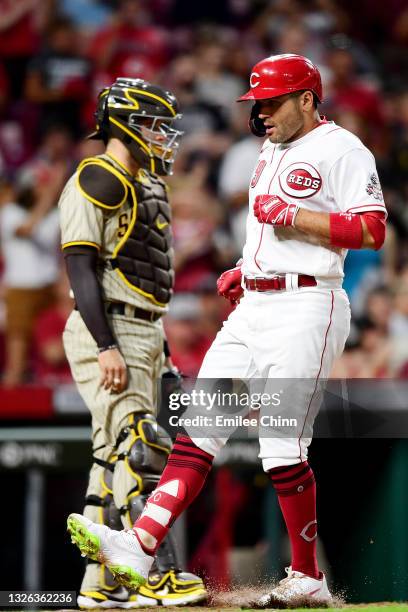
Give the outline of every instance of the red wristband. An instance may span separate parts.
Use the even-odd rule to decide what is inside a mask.
[[[330,244],[334,246],[349,249],[360,249],[363,242],[363,230],[359,214],[345,213],[332,213],[329,215],[330,219]]]

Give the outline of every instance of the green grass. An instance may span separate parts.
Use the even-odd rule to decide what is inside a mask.
[[[394,603],[388,604],[389,603],[382,604],[374,603],[372,604],[344,605],[344,609],[348,612],[408,612],[408,604],[398,604]],[[326,612],[331,611],[337,611],[343,608],[325,608]],[[323,611],[323,608],[318,608],[313,610],[316,612],[316,610]],[[305,608],[297,608],[296,611],[305,610]]]
[[[375,603],[373,604],[346,605],[342,608],[313,608],[313,612],[326,610],[326,612],[329,610],[345,610],[348,612],[364,612],[364,610],[368,610],[370,612],[408,612],[408,604],[395,604],[389,603],[381,604]],[[306,608],[294,608],[299,611],[302,610],[306,610]]]
[[[390,603],[386,602],[378,604],[379,603],[353,605],[351,604],[343,606],[347,609],[347,612],[363,612],[366,610],[370,612],[408,612],[408,603]],[[335,610],[335,608],[329,608],[329,610]]]

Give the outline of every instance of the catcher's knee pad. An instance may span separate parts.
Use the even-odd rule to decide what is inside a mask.
[[[159,480],[167,461],[168,455],[171,449],[171,440],[167,433],[157,423],[153,415],[147,414],[132,414],[129,418],[129,424],[120,432],[117,443],[117,456],[113,473],[112,487],[114,500],[122,515],[122,521],[125,527],[130,527],[142,511],[148,494],[153,491]]]

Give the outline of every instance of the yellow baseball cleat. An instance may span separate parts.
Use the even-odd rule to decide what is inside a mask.
[[[201,579],[193,574],[182,572],[173,569],[163,574],[154,572],[151,573],[145,585],[134,591],[129,591],[122,586],[109,589],[99,589],[95,591],[81,591],[77,599],[78,607],[83,610],[100,609],[131,609],[156,606],[181,606],[192,605],[206,601],[208,594]]]
[[[190,573],[171,570],[164,574],[158,573],[151,573],[146,584],[140,587],[135,595],[140,606],[154,606],[158,605],[167,606],[177,606],[190,605],[205,601],[208,595],[203,582],[198,576]]]

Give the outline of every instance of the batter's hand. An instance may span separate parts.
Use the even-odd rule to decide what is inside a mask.
[[[217,291],[219,295],[224,297],[230,301],[232,305],[236,304],[239,301],[243,294],[243,289],[241,286],[241,281],[242,275],[240,266],[235,267],[235,268],[228,270],[221,274],[221,275],[217,281]]]
[[[260,223],[267,223],[276,226],[294,226],[295,218],[300,206],[294,204],[290,204],[281,199],[278,195],[259,195],[255,197],[254,208],[254,214]]]
[[[126,364],[120,351],[116,348],[108,350],[99,353],[98,358],[101,374],[100,384],[104,389],[108,390],[110,389],[115,392],[122,392],[127,386],[128,381],[127,378],[127,371]]]

